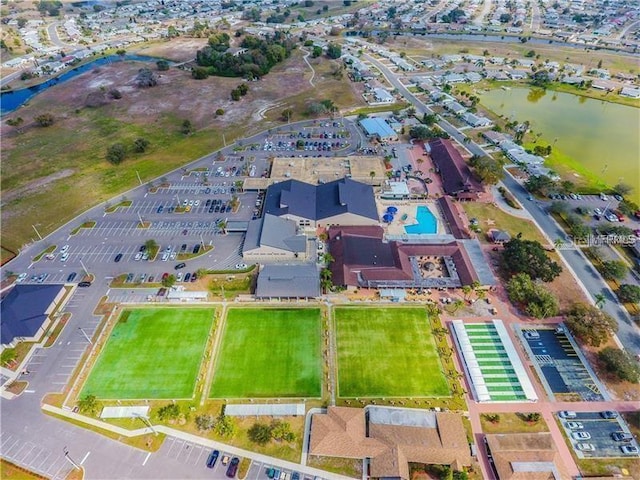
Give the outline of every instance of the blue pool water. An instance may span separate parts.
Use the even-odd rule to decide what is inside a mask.
[[[417,224],[406,226],[404,227],[407,234],[437,234],[437,219],[429,209],[427,206],[418,206],[416,214]]]

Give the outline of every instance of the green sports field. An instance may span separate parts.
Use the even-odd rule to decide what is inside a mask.
[[[217,357],[213,381],[210,394],[211,398],[292,397],[320,397],[322,365],[321,352],[321,322],[319,309],[247,309],[233,308],[228,310],[221,347]]]
[[[92,394],[101,399],[156,399],[191,398],[194,391],[197,376],[206,342],[214,319],[214,309],[208,308],[179,309],[171,308],[146,308],[124,311],[118,321],[89,376],[81,395]]]
[[[356,308],[344,307],[335,309],[335,321],[337,332],[339,395],[343,397],[426,397],[449,396],[450,392],[445,378],[424,308]]]

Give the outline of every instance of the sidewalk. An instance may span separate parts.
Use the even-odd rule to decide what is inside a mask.
[[[84,423],[129,438],[153,433],[154,430],[161,433],[212,449],[222,450],[236,456],[243,457],[267,464],[276,465],[305,474],[331,480],[353,480],[352,478],[299,464],[242,449],[213,440],[204,438],[162,425],[156,426],[152,429],[147,427],[135,430],[129,430],[95,419],[86,417],[76,413],[46,404],[42,404],[42,409],[78,422]]]
[[[512,207],[508,205],[506,201],[498,189],[502,187],[506,189],[506,186],[501,182],[497,183],[499,184],[491,186],[491,194],[493,195],[494,201],[493,203],[501,210],[513,216],[520,218],[526,219],[532,221],[534,220],[530,213],[525,208],[517,209]],[[514,197],[515,203],[516,201],[519,205],[519,201]]]

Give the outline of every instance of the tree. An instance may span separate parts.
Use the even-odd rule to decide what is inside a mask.
[[[79,400],[77,404],[78,408],[81,413],[85,413],[91,415],[95,415],[97,411],[100,407],[100,404],[97,399],[95,395],[88,394]]]
[[[121,143],[115,143],[108,147],[106,155],[106,159],[112,164],[117,165],[121,163],[126,157],[126,150],[125,146]]]
[[[272,430],[270,426],[266,424],[260,423],[254,423],[248,431],[248,436],[251,441],[255,443],[260,445],[264,445],[270,441],[272,437]]]
[[[189,119],[184,119],[181,125],[181,132],[186,135],[190,135],[190,134],[194,133],[195,129],[192,123]]]
[[[176,279],[175,275],[171,274],[161,280],[163,287],[170,288],[176,283]]]
[[[201,66],[197,66],[191,69],[192,78],[199,80],[206,79],[208,76],[208,72],[207,68]]]
[[[627,267],[623,262],[614,260],[612,261],[604,261],[600,267],[600,271],[603,277],[608,280],[621,280],[626,276],[627,272]]]
[[[225,111],[223,110],[225,109],[219,108],[215,111],[216,116],[220,116],[224,115]]]
[[[241,94],[239,90],[237,89],[233,89],[231,92],[231,99],[235,101],[239,101],[241,97]]]
[[[523,415],[524,418],[526,422],[533,423],[537,423],[541,418],[541,414],[537,412],[531,412]]]
[[[236,428],[235,424],[232,417],[226,416],[222,411],[217,418],[216,423],[214,430],[217,435],[221,437],[228,438],[234,435]]]
[[[165,71],[169,70],[169,63],[165,60],[158,60],[156,63],[157,69],[160,71]]]
[[[545,175],[539,175],[535,176],[530,176],[528,180],[524,184],[528,191],[545,196],[555,189],[556,189],[556,182],[549,177]]]
[[[640,381],[640,368],[637,363],[627,352],[613,347],[607,347],[598,353],[598,358],[606,371],[612,374],[620,380],[632,382],[636,384]]]
[[[623,196],[624,196],[630,193],[633,189],[634,188],[624,182],[620,182],[615,185],[613,189],[618,195]]]
[[[606,342],[609,338],[618,328],[617,322],[610,315],[596,307],[582,303],[575,303],[570,309],[566,317],[565,323],[572,333],[582,341],[590,345],[597,347]]]
[[[292,116],[293,116],[293,111],[291,108],[287,108],[283,110],[281,114],[281,120],[289,122],[290,121]]]
[[[521,308],[529,315],[535,318],[546,318],[556,315],[559,309],[556,297],[541,284],[533,281],[526,273],[519,273],[511,278],[506,285],[506,289],[510,300],[516,304]]]
[[[139,153],[143,153],[146,151],[150,144],[149,140],[148,140],[144,138],[137,138],[134,142],[134,148],[135,152]]]
[[[203,431],[207,431],[213,429],[216,423],[215,418],[211,415],[202,414],[204,415],[199,415],[195,417],[195,423],[198,430]]]
[[[43,113],[35,117],[35,121],[39,126],[44,127],[48,127],[54,124],[55,120],[54,116],[50,113]]]
[[[336,43],[331,42],[327,46],[327,56],[332,59],[337,59],[341,57],[342,53],[341,45]]]
[[[323,268],[320,273],[321,282],[321,287],[325,293],[332,288],[333,284],[332,279],[332,273],[330,269],[326,268]]]
[[[529,50],[525,55],[525,57],[530,58],[536,57],[535,56],[536,54],[534,50]]]
[[[289,423],[280,421],[278,420],[274,420],[271,425],[271,435],[273,439],[278,440],[289,442],[294,441],[296,437],[294,432],[292,431]]]
[[[437,116],[434,114],[429,114],[425,113],[422,120],[424,124],[430,126],[436,123],[437,121]]]
[[[512,18],[511,14],[507,13],[504,13],[500,15],[499,20],[502,23],[507,23],[511,21],[512,19]]]
[[[17,357],[17,353],[15,349],[16,348],[5,348],[0,355],[0,364],[4,366],[5,366],[9,365],[14,362]]]
[[[521,240],[521,234],[519,234],[504,244],[504,248],[502,254],[503,268],[512,275],[520,273],[527,273],[532,280],[540,279],[546,282],[550,282],[560,274],[562,269],[556,262],[548,258],[545,251],[540,243],[536,241],[526,240]]]
[[[476,174],[483,183],[490,185],[494,185],[500,181],[504,176],[504,172],[500,163],[490,156],[473,156],[470,161],[470,165],[473,167]]]
[[[620,300],[627,303],[640,303],[640,286],[635,285],[631,284],[623,284],[618,288],[617,294]]]
[[[595,306],[601,309],[603,308],[606,302],[606,298],[605,294],[601,293],[596,293],[595,295],[594,293]]]
[[[163,421],[166,420],[170,420],[178,418],[180,415],[180,409],[178,405],[174,403],[170,403],[162,407],[158,411],[158,418]]]
[[[15,127],[19,132],[20,128],[24,122],[23,118],[21,117],[17,117],[12,119],[8,119],[6,123],[10,126]]]
[[[145,248],[147,252],[150,252],[158,248],[158,246],[157,242],[153,239],[147,239],[149,240],[145,241]]]
[[[312,58],[316,58],[321,56],[322,54],[322,49],[320,46],[314,45],[312,51],[312,55],[311,53]]]
[[[409,133],[410,137],[421,140],[425,140],[431,138],[431,130],[427,127],[423,125],[415,125],[410,128]]]
[[[149,88],[157,85],[158,78],[155,72],[151,71],[150,69],[145,67],[138,70],[138,73],[135,80],[138,87],[143,88]]]

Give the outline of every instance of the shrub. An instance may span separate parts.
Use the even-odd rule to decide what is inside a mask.
[[[108,147],[107,151],[106,158],[109,162],[115,165],[122,163],[126,157],[126,151],[125,146],[121,143],[117,143]]]
[[[179,417],[180,413],[180,409],[178,405],[173,403],[168,404],[162,407],[158,410],[158,416],[160,420],[175,419]]]
[[[572,333],[586,343],[593,346],[597,347],[606,342],[609,338],[618,328],[617,322],[607,313],[594,306],[583,303],[575,303],[569,310],[566,317],[565,323]]]
[[[35,120],[38,125],[42,127],[48,127],[54,124],[55,120],[54,116],[52,114],[48,113],[43,113],[34,118],[36,119]]]
[[[495,423],[493,424],[499,423],[500,419],[500,418],[499,414],[482,414],[482,416],[483,418],[491,423]]]
[[[134,142],[134,150],[139,153],[141,153],[145,152],[150,144],[150,143],[147,139],[143,138],[137,138]]]
[[[225,111],[222,108],[218,108],[215,112],[216,116],[220,116],[224,115]]]
[[[260,445],[264,445],[270,441],[272,437],[272,430],[270,426],[266,424],[259,423],[255,423],[248,431],[248,436],[251,441]]]
[[[620,380],[632,382],[636,383],[640,381],[640,369],[632,357],[624,351],[613,347],[605,347],[598,355],[599,359],[606,371],[612,374]]]
[[[624,302],[633,303],[640,303],[640,286],[635,285],[631,284],[624,284],[619,287],[617,293],[618,297]]]

